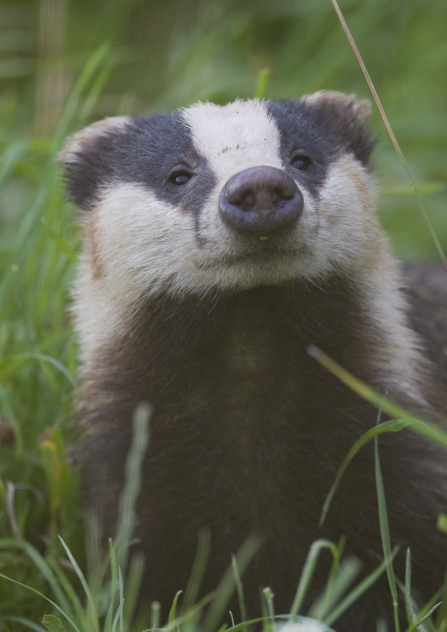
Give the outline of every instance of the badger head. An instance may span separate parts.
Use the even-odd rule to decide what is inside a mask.
[[[61,155],[70,197],[82,209],[86,232],[86,246],[82,266],[96,292],[114,295],[121,305],[138,303],[143,297],[162,292],[174,294],[204,293],[212,289],[234,291],[262,284],[277,284],[297,277],[314,279],[338,269],[357,270],[368,264],[369,253],[374,251],[378,229],[368,163],[373,144],[363,126],[370,110],[368,103],[336,92],[320,92],[294,102],[249,100],[233,102],[223,107],[203,102],[165,116],[154,114],[145,118],[115,117],[96,123],[71,137]]]
[[[87,373],[98,351],[113,342],[124,331],[133,331],[134,317],[158,295],[177,300],[190,293],[199,296],[239,291],[262,285],[275,285],[297,280],[328,287],[334,277],[353,285],[380,343],[377,347],[377,367],[389,366],[384,385],[388,389],[394,378],[398,389],[404,389],[420,401],[415,375],[423,363],[414,334],[407,326],[399,269],[390,252],[375,213],[375,194],[367,163],[374,145],[364,126],[370,111],[368,103],[336,92],[320,92],[294,102],[241,100],[222,107],[201,103],[165,116],[153,115],[145,118],[115,117],[96,123],[71,137],[61,155],[69,196],[82,210],[81,216],[85,227],[85,246],[74,291],[73,310],[80,339],[81,360]]]

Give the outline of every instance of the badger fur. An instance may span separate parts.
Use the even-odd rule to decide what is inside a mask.
[[[259,615],[261,587],[272,587],[277,613],[288,613],[311,542],[323,537],[335,542],[346,536],[345,552],[362,560],[364,576],[378,566],[383,558],[379,529],[372,446],[366,446],[347,469],[323,527],[318,527],[322,506],[343,459],[356,440],[377,423],[378,412],[332,376],[305,352],[310,343],[318,346],[350,372],[420,418],[441,423],[445,405],[447,327],[438,314],[447,315],[446,282],[435,272],[415,266],[403,272],[392,256],[376,216],[376,198],[368,161],[374,144],[364,126],[370,110],[368,103],[336,92],[320,92],[293,102],[247,100],[221,106],[200,103],[164,116],[110,118],[94,124],[70,138],[62,154],[69,196],[81,208],[86,240],[75,288],[74,310],[82,361],[80,411],[86,433],[79,451],[90,501],[99,508],[106,535],[113,535],[132,430],[132,415],[139,401],[151,402],[151,441],[144,461],[135,535],[146,561],[141,600],[159,600],[165,617],[176,593],[186,586],[197,549],[198,533],[207,529],[211,536],[211,553],[201,589],[203,595],[216,588],[232,557],[251,533],[260,533],[264,542],[243,577],[248,615]],[[423,602],[432,596],[442,583],[447,560],[447,539],[436,528],[438,514],[447,508],[446,452],[408,431],[383,436],[379,443],[392,541],[401,547],[394,564],[402,580],[406,548],[412,549],[412,585]],[[334,625],[340,632],[373,631],[380,616],[392,625],[391,595],[384,576]],[[319,594],[327,579],[328,561],[323,556],[311,588],[311,596]]]

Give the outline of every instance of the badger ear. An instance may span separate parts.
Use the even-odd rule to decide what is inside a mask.
[[[320,91],[311,95],[303,96],[302,101],[311,106],[323,110],[328,114],[332,114],[337,119],[340,124],[343,123],[349,126],[354,121],[358,124],[363,125],[371,113],[371,105],[369,101],[357,99],[355,95],[349,95],[336,91]]]
[[[367,164],[372,151],[376,143],[372,138],[365,127],[365,123],[371,113],[371,105],[369,101],[356,99],[355,95],[348,95],[335,91],[320,91],[304,97],[300,101],[308,107],[314,118],[322,128],[327,130],[331,137],[339,140],[345,150],[352,152],[363,164]]]
[[[94,123],[69,137],[63,149],[59,154],[59,162],[63,166],[67,193],[69,197],[75,204],[84,209],[88,209],[95,200],[98,187],[105,181],[113,176],[114,166],[114,158],[120,137],[132,119],[126,116],[112,117]]]

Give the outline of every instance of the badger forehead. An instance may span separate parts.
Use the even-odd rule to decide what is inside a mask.
[[[262,162],[269,159],[277,160],[280,153],[280,132],[273,118],[269,112],[268,103],[255,100],[245,101],[239,101],[224,106],[220,106],[209,103],[198,103],[182,111],[182,117],[191,133],[192,140],[196,148],[214,162],[218,162],[218,158],[229,152],[244,152],[249,153]]]

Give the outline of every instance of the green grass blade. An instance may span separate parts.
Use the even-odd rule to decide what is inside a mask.
[[[389,528],[388,514],[386,504],[385,493],[382,476],[378,448],[378,439],[377,436],[374,440],[375,470],[376,484],[378,503],[380,530],[383,550],[385,559],[391,559],[391,544]],[[395,577],[393,565],[391,561],[386,568],[393,606],[395,632],[400,632],[399,611],[399,607],[396,578]]]
[[[160,611],[161,607],[159,602],[155,601],[151,604],[150,628],[151,632],[155,632],[160,626]]]
[[[325,624],[330,625],[333,623],[356,601],[372,586],[385,571],[387,567],[393,560],[397,552],[397,548],[392,552],[391,557],[385,560],[372,572],[353,589],[326,618]]]
[[[44,615],[43,620],[42,619],[43,624],[49,632],[66,632],[66,629],[61,620],[57,617],[53,615]]]
[[[5,616],[1,618],[4,621],[9,621],[17,623],[34,631],[35,632],[47,632],[42,626],[34,622],[29,620],[22,617]]]
[[[205,617],[202,628],[203,632],[215,632],[219,622],[236,587],[236,583],[233,574],[232,565],[230,565],[219,584],[214,600],[213,600]],[[262,545],[262,538],[253,535],[246,540],[236,555],[237,565],[242,575],[248,565]]]
[[[28,557],[32,560],[36,567],[48,583],[55,597],[62,608],[65,612],[69,613],[69,616],[73,616],[71,609],[70,603],[66,597],[58,580],[55,576],[50,566],[37,550],[29,543],[23,540],[13,539],[0,539],[0,549],[18,549],[24,551]]]
[[[348,40],[358,61],[379,111],[396,152],[408,178],[411,188],[415,195],[421,212],[426,222],[429,231],[436,248],[446,270],[447,270],[447,260],[427,212],[421,196],[418,190],[410,169],[401,149],[382,104],[371,78],[357,46],[336,0],[332,0],[333,5]]]
[[[0,165],[0,186],[2,185],[16,165],[20,162],[29,150],[29,140],[22,140],[10,145],[3,153]]]
[[[137,553],[133,553],[126,576],[124,608],[124,617],[125,621],[129,621],[134,618],[142,579],[145,566],[144,555]]]
[[[179,599],[182,593],[182,591],[178,591],[175,596],[168,616],[168,624],[173,624],[176,619],[177,606],[178,602]],[[193,602],[192,606],[195,603]]]
[[[149,428],[150,408],[147,403],[141,403],[136,408],[133,419],[133,434],[131,446],[126,462],[125,479],[124,489],[120,500],[117,533],[115,541],[117,560],[119,567],[126,568],[127,552],[129,543],[132,536],[134,524],[134,509],[140,488],[141,478],[141,471],[143,460],[149,440]]]
[[[241,621],[244,622],[247,620],[247,616],[246,611],[243,585],[237,563],[236,557],[232,554],[232,563],[233,575],[235,580],[237,593],[240,611]]]
[[[404,596],[407,619],[410,629],[414,621],[414,616],[412,604],[411,587],[411,552],[409,547],[406,552],[405,578],[404,591]]]
[[[15,450],[18,457],[22,455],[24,447],[23,435],[20,422],[15,412],[10,396],[9,391],[0,384],[0,402],[5,415],[6,415],[14,433],[15,441]]]
[[[199,591],[209,556],[210,544],[210,534],[208,530],[204,530],[199,534],[198,547],[197,552],[186,589],[182,605],[182,612],[185,612],[195,604]]]
[[[90,587],[82,571],[73,556],[69,548],[61,537],[59,536],[61,542],[79,580],[80,581],[87,599],[89,614],[90,625],[93,625],[94,629],[91,629],[91,632],[99,632],[99,620],[96,602],[93,595]]]
[[[124,599],[124,589],[123,578],[121,568],[119,570],[119,593],[120,601],[119,612],[119,616],[118,621],[119,619],[120,632],[124,632],[124,619],[123,615]]]
[[[111,631],[112,632],[116,632],[118,625],[119,623],[120,625],[120,632],[122,632],[123,628],[121,624],[122,620],[122,616],[124,604],[124,601],[121,601],[117,610],[112,624]],[[104,632],[108,632],[108,628],[105,628]]]
[[[361,397],[389,415],[396,419],[401,420],[400,423],[404,423],[416,433],[437,443],[447,449],[447,432],[443,430],[434,424],[420,420],[416,418],[399,406],[390,401],[384,396],[379,394],[360,380],[356,378],[328,356],[324,352],[314,345],[309,345],[306,350],[310,356],[315,358],[318,362],[355,392]]]
[[[318,620],[324,620],[327,615],[335,608],[337,604],[352,584],[360,572],[361,568],[361,562],[355,558],[349,558],[342,561],[339,568],[333,579],[328,582],[323,594],[312,607],[309,612],[310,616]]]
[[[109,595],[110,593],[110,600],[107,612],[104,626],[104,630],[110,630],[113,625],[113,619],[115,615],[115,597],[118,591],[118,569],[115,550],[112,541],[109,540],[108,558],[110,566],[111,577]]]
[[[77,108],[78,108],[81,95],[86,91],[88,85],[97,71],[105,61],[110,51],[110,45],[107,43],[102,43],[92,55],[85,65],[68,100],[66,107],[53,139],[53,155],[57,154],[67,133],[71,121],[74,120]]]
[[[68,257],[71,262],[77,263],[78,259],[77,254],[75,250],[66,239],[52,228],[44,218],[42,218],[41,222],[44,229],[48,235],[51,240],[58,246],[59,250],[63,253]]]
[[[273,592],[270,587],[265,587],[262,592],[263,602],[263,607],[265,603],[265,609],[264,624],[263,628],[264,632],[273,632],[275,628],[275,623],[274,600],[274,596]]]
[[[301,608],[314,573],[315,568],[320,554],[322,550],[327,549],[332,553],[334,560],[339,558],[339,552],[335,544],[329,541],[321,539],[314,542],[311,546],[303,568],[295,596],[289,614],[293,616],[297,615]]]
[[[74,618],[76,617],[78,621],[83,622],[85,615],[85,610],[83,604],[76,591],[73,585],[66,576],[58,561],[52,557],[47,561],[61,587],[67,596],[67,598],[71,604],[72,616]]]
[[[324,503],[320,520],[320,526],[324,523],[335,493],[344,474],[347,468],[360,449],[370,441],[381,434],[392,432],[398,432],[410,425],[408,421],[404,420],[391,420],[393,421],[384,422],[375,427],[367,432],[358,439],[349,451],[342,463],[338,471],[333,484]]]
[[[30,586],[24,584],[5,575],[0,573],[0,577],[29,591],[35,594],[49,603],[59,612],[63,615],[63,616],[72,626],[76,632],[81,632],[75,623],[57,604],[37,590]]]
[[[441,596],[441,603],[436,619],[436,626],[439,632],[447,632],[447,571],[446,573],[442,589]]]
[[[28,352],[30,353],[15,354],[9,358],[13,360],[31,359],[50,364],[66,377],[66,378],[73,387],[75,386],[75,382],[73,378],[69,372],[63,364],[59,361],[54,358],[47,355],[35,352]]]
[[[267,87],[268,81],[270,74],[270,69],[262,69],[258,74],[256,87],[255,94],[255,98],[260,99],[264,99],[266,94]]]

